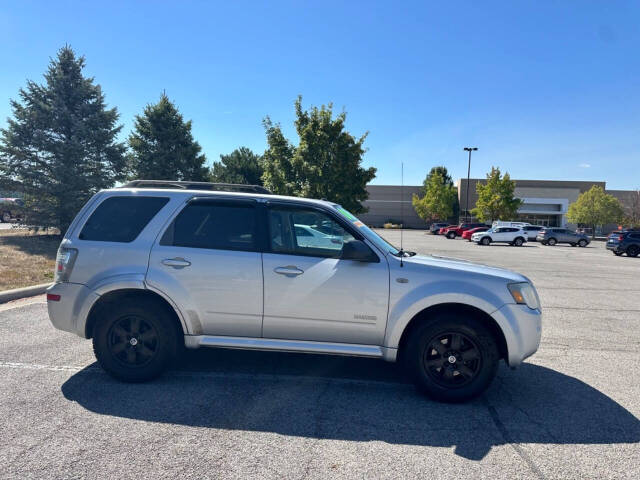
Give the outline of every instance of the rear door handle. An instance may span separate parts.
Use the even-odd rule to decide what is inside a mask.
[[[177,258],[166,259],[162,260],[161,264],[172,267],[176,269],[181,269],[187,267],[191,265],[191,264],[192,263],[185,259],[180,257],[175,257]]]
[[[300,275],[304,273],[304,271],[298,267],[289,265],[289,266],[280,267],[276,267],[274,270],[275,273],[287,276],[288,277],[294,277]]]

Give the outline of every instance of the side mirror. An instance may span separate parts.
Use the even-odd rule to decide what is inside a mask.
[[[379,258],[375,254],[362,240],[351,240],[343,244],[341,259],[346,260],[350,260],[364,262],[379,262]]]

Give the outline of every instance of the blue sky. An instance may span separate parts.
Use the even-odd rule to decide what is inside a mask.
[[[294,99],[301,93],[305,106],[334,102],[334,109],[348,111],[347,128],[356,136],[368,131],[365,164],[379,169],[374,184],[400,183],[400,162],[404,162],[405,184],[419,184],[433,165],[445,164],[455,179],[466,175],[467,158],[462,146],[475,145],[471,176],[482,176],[495,164],[515,178],[584,180],[606,180],[608,188],[640,188],[640,3],[631,1],[553,1],[519,2],[503,1],[407,2],[341,1],[197,2],[193,1],[13,2],[0,0],[0,127],[10,113],[9,102],[29,78],[40,82],[50,57],[66,42],[87,59],[86,73],[102,85],[109,105],[118,107],[126,136],[145,105],[156,101],[163,89],[192,123],[194,136],[202,145],[210,163],[242,144],[262,153],[266,145],[261,119],[266,115],[281,123],[290,139],[298,142],[292,125]]]

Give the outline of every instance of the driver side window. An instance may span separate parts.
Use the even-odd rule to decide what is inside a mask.
[[[344,242],[355,240],[353,236],[327,214],[313,209],[282,207],[278,206],[269,208],[269,232],[270,250],[275,253],[333,258],[340,258]]]

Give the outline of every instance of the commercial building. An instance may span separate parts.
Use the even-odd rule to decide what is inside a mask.
[[[606,190],[606,182],[598,181],[561,181],[539,180],[515,180],[515,196],[524,201],[518,212],[518,220],[539,225],[577,227],[568,222],[566,215],[570,204],[576,201],[579,195],[596,184]],[[422,186],[408,186],[402,187],[395,185],[368,185],[369,199],[363,203],[369,212],[358,216],[368,225],[380,226],[389,221],[399,224],[403,217],[406,228],[425,228],[427,223],[415,214],[411,201],[413,193],[421,195]],[[464,219],[467,215],[466,208],[467,178],[456,182],[460,207],[460,218]],[[633,191],[613,190],[607,192],[618,198],[625,206],[629,207],[637,194]],[[473,209],[477,201],[476,185],[480,182],[485,182],[485,179],[469,179],[469,210]],[[616,226],[609,226],[604,230],[608,230]]]

